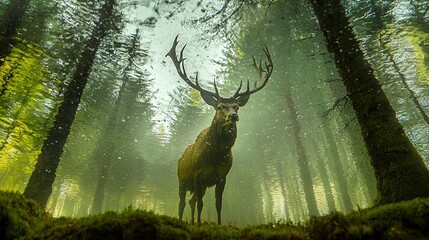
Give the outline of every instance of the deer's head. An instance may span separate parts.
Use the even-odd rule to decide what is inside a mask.
[[[191,87],[199,91],[202,98],[207,104],[214,107],[216,111],[215,120],[219,122],[223,126],[233,124],[238,120],[238,109],[246,104],[250,97],[250,95],[262,89],[267,83],[273,70],[273,65],[269,51],[266,46],[263,50],[267,58],[265,65],[265,70],[262,66],[262,61],[260,61],[258,65],[253,55],[252,54],[253,64],[259,77],[259,81],[260,85],[258,87],[258,81],[255,82],[253,90],[249,86],[249,81],[247,81],[247,87],[246,91],[240,92],[242,85],[242,81],[240,84],[234,95],[229,98],[220,97],[219,91],[216,85],[216,81],[214,81],[214,92],[203,89],[199,84],[198,79],[198,73],[195,78],[195,83],[190,80],[186,73],[183,54],[186,45],[181,49],[179,59],[177,58],[176,49],[178,42],[178,36],[175,37],[172,47],[165,57],[169,56],[172,60],[180,77]]]

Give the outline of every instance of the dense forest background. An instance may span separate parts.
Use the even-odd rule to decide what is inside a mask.
[[[210,90],[215,77],[222,96],[230,97],[242,81],[256,81],[257,75],[252,69],[252,54],[258,59],[265,59],[262,49],[265,45],[270,49],[274,65],[274,71],[266,87],[252,96],[246,106],[239,110],[238,135],[233,151],[234,161],[224,193],[223,222],[243,225],[282,220],[297,222],[305,220],[311,215],[325,214],[335,210],[347,212],[372,205],[377,198],[377,190],[373,167],[350,98],[325,39],[309,1],[280,0],[274,1],[209,1],[199,0],[185,1],[113,0],[97,1],[75,0],[1,0],[0,5],[0,169],[0,189],[24,192],[28,195],[39,193],[41,199],[46,198],[46,208],[55,216],[82,216],[108,210],[121,210],[129,205],[176,217],[178,201],[177,162],[186,147],[194,141],[199,132],[210,124],[214,111],[201,100],[198,92],[192,90],[178,77],[173,65],[165,56],[171,47],[174,37],[179,34],[179,47],[187,45],[185,54],[188,75],[195,76],[197,72],[202,85]],[[341,1],[365,58],[369,63],[406,133],[427,167],[429,163],[429,12],[429,2],[423,0],[385,1],[366,0],[362,1]],[[209,189],[204,199],[203,220],[215,221],[214,190]],[[43,174],[43,186],[37,185],[37,174]],[[57,163],[43,163],[42,159],[58,159]],[[189,209],[185,208],[185,218],[189,218]]]

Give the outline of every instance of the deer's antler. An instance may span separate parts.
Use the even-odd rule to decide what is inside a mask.
[[[263,69],[262,64],[262,60],[259,61],[259,65],[257,65],[256,61],[254,56],[252,54],[253,65],[259,77],[259,82],[262,82],[262,84],[258,86],[258,81],[255,81],[254,88],[250,91],[249,81],[247,81],[247,86],[246,91],[242,92],[240,92],[242,86],[242,82],[241,82],[239,87],[235,93],[232,98],[233,98],[237,99],[240,106],[244,106],[247,102],[250,97],[250,95],[262,89],[267,83],[270,77],[273,70],[273,65],[270,53],[267,46],[263,49],[263,50],[267,58],[265,62],[265,70]],[[265,76],[263,78],[263,72],[265,72]]]
[[[218,89],[216,85],[216,81],[214,79],[214,83],[215,93],[204,89],[199,85],[198,78],[198,73],[196,76],[195,83],[190,80],[186,73],[184,65],[185,57],[184,59],[183,54],[186,44],[181,50],[179,60],[177,56],[176,49],[178,42],[178,35],[177,35],[170,50],[166,55],[166,57],[169,56],[172,60],[180,77],[190,86],[195,89],[199,91],[202,97],[206,103],[210,105],[215,106],[217,101],[222,98],[219,93]],[[259,81],[255,81],[254,88],[250,90],[249,81],[247,81],[247,88],[245,92],[240,92],[242,85],[242,81],[240,84],[236,92],[230,99],[235,99],[240,106],[244,106],[247,102],[251,94],[257,92],[263,88],[267,83],[270,77],[273,70],[273,65],[270,53],[267,46],[263,50],[267,58],[265,62],[265,70],[262,66],[262,60],[259,61],[259,65],[257,64],[254,56],[252,54],[253,65],[259,77]],[[258,82],[262,82],[262,84],[258,86]],[[263,75],[264,71],[265,73],[264,78]]]
[[[186,44],[182,49],[181,48],[179,60],[177,57],[176,50],[176,48],[178,44],[178,35],[177,35],[170,50],[166,55],[166,57],[169,56],[172,60],[180,77],[190,86],[195,89],[199,91],[204,100],[210,105],[212,105],[212,99],[216,100],[220,98],[219,92],[216,85],[216,82],[214,81],[215,92],[212,92],[204,89],[199,85],[198,78],[198,73],[197,73],[195,81],[195,83],[192,82],[187,75],[184,65],[185,58],[183,57],[183,53],[186,46]]]
[[[258,85],[258,81],[255,81],[255,84],[253,89],[251,91],[249,85],[249,81],[247,81],[247,90],[244,92],[239,93],[242,85],[242,81],[239,87],[233,97],[237,98],[252,94],[259,91],[260,90],[266,85],[270,77],[273,70],[273,65],[271,57],[269,50],[267,46],[266,45],[264,49],[263,50],[267,58],[265,62],[265,70],[263,69],[262,64],[262,60],[259,61],[259,65],[257,65],[256,61],[254,56],[252,54],[253,65],[259,77],[259,82],[263,82],[260,86],[256,86]],[[264,71],[266,73],[265,74],[264,78],[262,77]]]

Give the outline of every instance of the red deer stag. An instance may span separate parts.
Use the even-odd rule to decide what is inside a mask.
[[[221,218],[222,196],[226,181],[226,177],[232,165],[232,156],[231,149],[234,144],[237,135],[236,124],[239,118],[237,113],[238,109],[246,104],[250,95],[262,89],[267,83],[273,70],[273,65],[268,48],[263,49],[267,58],[265,65],[266,70],[262,68],[261,60],[258,66],[253,56],[253,64],[259,76],[259,81],[263,82],[258,86],[257,82],[252,90],[249,89],[249,80],[247,83],[247,91],[239,92],[242,86],[242,82],[233,96],[229,98],[224,98],[220,96],[215,81],[214,84],[215,93],[204,89],[198,84],[198,73],[194,84],[190,79],[185,71],[183,54],[186,44],[181,50],[179,60],[176,54],[176,47],[178,43],[176,36],[171,49],[166,56],[170,56],[180,77],[189,85],[200,92],[202,99],[209,105],[214,107],[216,111],[214,118],[210,127],[203,130],[198,136],[194,144],[190,145],[185,151],[183,155],[178,162],[179,196],[180,196],[179,209],[179,217],[182,221],[183,212],[185,207],[185,199],[187,190],[193,195],[189,202],[191,209],[191,218],[194,223],[195,204],[197,203],[198,215],[198,223],[201,223],[201,213],[203,206],[202,200],[207,188],[216,185],[215,190],[216,205],[218,224],[221,224]],[[265,76],[263,78],[263,72],[265,72]]]

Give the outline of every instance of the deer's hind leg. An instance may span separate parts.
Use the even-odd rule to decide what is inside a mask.
[[[196,196],[195,191],[192,195],[191,200],[190,198],[189,203],[191,210],[191,222],[194,223],[195,206],[196,202]]]
[[[201,191],[197,191],[200,193],[198,195],[196,190],[195,192],[194,192],[189,202],[191,209],[191,219],[192,223],[194,222],[195,208],[196,203],[198,202],[197,206],[198,210],[198,214],[197,219],[198,223],[201,223],[201,213],[203,205],[202,200],[203,196],[205,195],[206,189],[207,188],[203,188]]]

